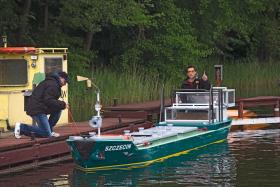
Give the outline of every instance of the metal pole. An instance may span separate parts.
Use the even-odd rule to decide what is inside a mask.
[[[212,84],[211,86],[211,120],[213,124],[214,120],[214,112],[213,99],[214,101],[213,97],[213,93]]]
[[[222,89],[218,89],[218,96],[219,100],[218,98],[219,102],[218,106],[219,112],[219,121],[222,121],[223,119],[223,94]]]
[[[223,91],[221,88],[220,92],[221,96],[221,121],[223,121],[223,102],[224,104],[223,99]]]
[[[96,95],[97,93],[97,98],[95,108],[97,112],[97,116],[100,117],[100,112],[101,108],[100,103],[100,92],[98,88],[97,87]],[[101,128],[102,127],[98,126],[98,136],[102,135],[101,134]]]
[[[211,122],[212,115],[211,108],[212,103],[211,100],[211,96],[212,98],[211,94],[212,90],[212,86],[211,85],[209,92],[209,104],[208,115],[209,125]]]
[[[164,101],[164,85],[163,83],[160,95],[160,117],[159,122],[161,122],[164,114],[163,115]]]

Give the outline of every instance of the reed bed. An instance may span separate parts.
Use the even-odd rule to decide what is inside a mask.
[[[104,69],[92,71],[90,70],[84,70],[81,72],[69,71],[72,78],[69,88],[69,101],[76,121],[85,120],[89,119],[95,113],[94,108],[96,96],[94,88],[86,88],[85,83],[75,81],[76,74],[77,75],[85,76],[91,78],[96,85],[98,85],[101,91],[101,102],[103,106],[109,106],[113,104],[113,100],[116,99],[119,104],[134,103],[152,100],[156,100],[160,98],[160,92],[164,83],[164,94],[166,98],[170,97],[170,94],[173,89],[180,87],[180,83],[186,76],[181,72],[178,73],[183,75],[179,78],[171,78],[164,81],[161,80],[162,75],[142,70],[138,68],[131,68],[129,71],[119,72],[109,69]],[[227,63],[223,64],[223,86],[236,89],[236,98],[241,98],[258,96],[263,95],[280,95],[280,86],[278,85],[280,77],[280,63],[248,63],[236,62],[234,63]],[[209,79],[214,85],[214,63],[206,62],[208,63],[203,63],[197,64],[198,70],[202,74],[204,70],[208,73]]]
[[[118,104],[137,103],[152,100],[156,100],[160,98],[160,92],[162,88],[163,83],[160,79],[158,74],[141,73],[141,71],[133,70],[128,71],[119,73],[108,69],[104,69],[92,72],[86,71],[78,74],[82,76],[88,77],[98,86],[101,91],[101,104],[104,106],[109,106],[113,105],[113,100],[116,99]],[[69,100],[75,120],[84,120],[88,118],[93,115],[94,111],[94,107],[96,100],[96,89],[92,88],[86,88],[86,84],[82,82],[78,82],[74,80],[77,74],[78,73],[70,73],[73,80],[71,80],[71,84],[69,87]],[[165,90],[165,96],[170,97],[170,91],[175,86],[170,82],[164,83]]]
[[[279,83],[280,77],[280,63],[243,63],[237,62],[239,63],[230,63],[224,64],[223,71],[224,69],[224,76],[223,85],[232,88],[236,89],[236,98],[243,98],[261,96],[280,96],[280,87]],[[212,68],[211,73],[211,79],[214,84],[214,68]]]

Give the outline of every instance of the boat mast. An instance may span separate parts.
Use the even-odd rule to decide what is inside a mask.
[[[95,109],[97,113],[97,115],[92,117],[90,121],[89,119],[89,125],[94,128],[98,128],[98,136],[102,135],[101,134],[102,118],[100,114],[101,107],[102,107],[100,103],[100,90],[97,85],[92,82],[89,78],[80,76],[77,76],[77,81],[86,81],[87,85],[87,87],[94,87],[96,91],[96,100]]]

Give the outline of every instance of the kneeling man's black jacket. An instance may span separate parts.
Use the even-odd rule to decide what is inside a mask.
[[[54,73],[50,73],[52,74],[47,75],[45,79],[45,80],[38,84],[38,85],[33,91],[28,101],[26,113],[31,116],[33,115],[42,114],[50,114],[56,112],[57,112],[66,108],[66,103],[63,101],[58,100],[61,95],[61,85],[58,74]]]

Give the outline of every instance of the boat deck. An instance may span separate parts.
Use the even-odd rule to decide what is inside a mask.
[[[159,140],[163,140],[167,138],[179,135],[183,135],[197,130],[199,128],[195,127],[188,127],[168,126],[157,126],[147,129],[140,130],[137,132],[129,133],[128,135],[132,136],[133,140],[133,141],[137,146],[141,146],[145,144],[145,142],[154,142]]]

